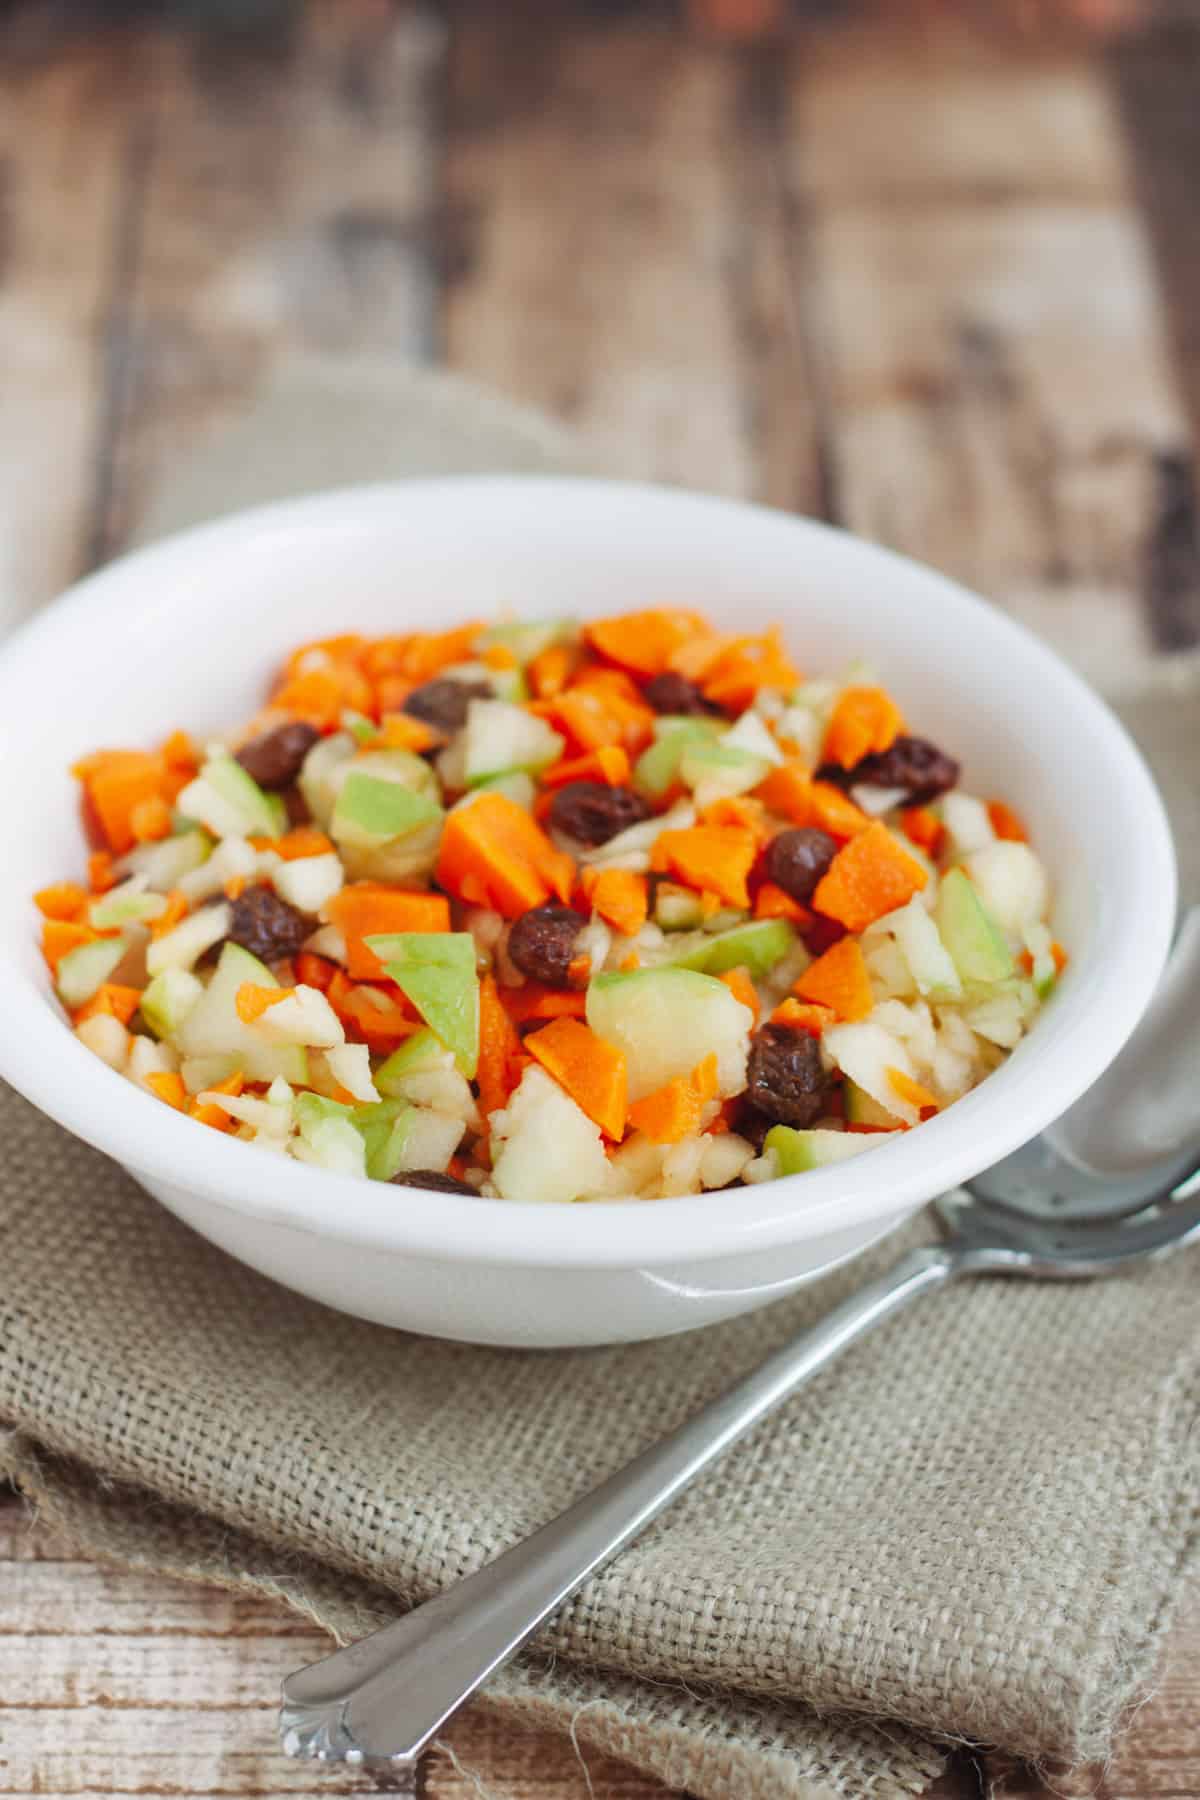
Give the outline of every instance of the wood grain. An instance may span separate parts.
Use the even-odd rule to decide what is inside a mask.
[[[629,475],[670,480],[821,512],[823,479],[788,200],[782,184],[782,121],[767,60],[681,36],[661,20],[586,16],[568,23],[564,8],[521,1],[509,10],[464,3],[454,8],[445,172],[446,206],[459,251],[444,300],[446,354],[453,366],[546,409],[584,434],[598,463]]]
[[[811,224],[839,508],[850,527],[922,558],[992,595],[1112,690],[1141,681],[1166,646],[1161,571],[1150,551],[1163,532],[1164,470],[1190,458],[1186,421],[1171,378],[1154,275],[1137,218],[1105,82],[1086,57],[1056,50],[1013,52],[979,36],[880,33],[812,34],[794,69],[793,179]]]

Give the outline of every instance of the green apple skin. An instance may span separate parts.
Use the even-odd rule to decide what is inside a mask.
[[[479,986],[474,938],[467,932],[380,934],[366,939],[368,946],[384,964],[387,977],[396,982],[455,1059],[462,1074],[470,1081],[477,1070],[479,1047]]]

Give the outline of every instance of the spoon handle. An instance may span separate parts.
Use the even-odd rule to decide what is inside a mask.
[[[1128,1042],[1099,1080],[1044,1135],[1050,1146],[1076,1168],[1112,1177],[1140,1169],[1189,1149],[1200,1136],[1196,1099],[1197,1072],[1200,1068],[1200,906],[1186,912],[1159,988]]]
[[[281,1731],[287,1752],[355,1763],[376,1758],[411,1764],[447,1720],[547,1619],[737,1440],[871,1328],[957,1272],[954,1254],[941,1246],[913,1250],[885,1274],[843,1302],[809,1331],[790,1341],[735,1386],[500,1557],[382,1630],[290,1676],[284,1681]]]

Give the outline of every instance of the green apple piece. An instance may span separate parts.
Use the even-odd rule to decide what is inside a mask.
[[[605,1191],[610,1176],[599,1129],[568,1095],[536,1064],[526,1069],[506,1108],[492,1115],[491,1147],[494,1185],[503,1199],[540,1203],[567,1203],[586,1195]]]
[[[955,791],[944,795],[935,809],[943,822],[947,836],[947,852],[951,858],[957,859],[981,849],[995,841],[995,832],[985,805],[975,797]]]
[[[205,863],[212,851],[214,841],[205,831],[188,822],[188,830],[156,842],[138,845],[119,861],[118,871],[142,876],[150,890],[164,894],[177,887],[182,879]]]
[[[560,759],[565,747],[565,739],[542,719],[518,706],[499,700],[476,699],[469,702],[465,738],[465,780],[469,788],[491,777],[515,772],[536,773]]]
[[[363,1141],[366,1173],[370,1179],[390,1180],[396,1169],[388,1164],[385,1154],[389,1139],[399,1116],[409,1108],[403,1100],[387,1099],[383,1101],[356,1106],[348,1115]]]
[[[316,823],[323,829],[328,828],[337,795],[338,780],[345,765],[356,755],[357,743],[352,733],[341,732],[316,742],[306,756],[298,778],[301,793]]]
[[[943,941],[937,925],[918,895],[902,907],[879,922],[891,931],[907,963],[920,994],[938,1002],[962,997],[962,983],[956,964]]]
[[[430,823],[439,816],[440,809],[433,799],[395,781],[355,769],[348,774],[340,789],[331,820],[331,831],[336,841],[357,848],[374,849]]]
[[[274,1045],[298,1045],[325,1051],[334,1049],[345,1044],[344,1027],[323,992],[311,986],[299,985],[283,999],[267,1009],[255,1023],[255,1028],[265,1042]]]
[[[525,666],[547,649],[572,638],[578,630],[573,620],[562,618],[496,624],[486,629],[477,640],[478,646],[483,649],[499,645],[511,650],[519,663]]]
[[[796,940],[795,928],[785,919],[767,919],[745,923],[707,937],[704,942],[676,961],[677,967],[696,970],[715,976],[744,965],[753,980],[764,979],[780,960],[790,952]]]
[[[681,760],[689,748],[714,742],[721,727],[716,721],[667,715],[656,722],[655,740],[639,757],[633,769],[633,785],[652,800],[662,800],[679,777]]]
[[[354,737],[358,745],[363,746],[370,744],[379,734],[379,728],[371,718],[354,709],[343,709],[340,722],[343,729]]]
[[[444,1069],[452,1064],[453,1058],[434,1031],[425,1026],[407,1039],[376,1069],[374,1083],[381,1094],[388,1096],[399,1093],[398,1084],[414,1074]]]
[[[532,811],[537,792],[533,777],[522,771],[513,771],[485,778],[471,787],[471,795],[486,792],[500,792],[527,811]]]
[[[772,766],[781,766],[785,760],[784,754],[759,714],[747,709],[723,737],[722,742],[726,747],[745,751],[765,761]]]
[[[181,968],[168,968],[154,977],[144,991],[140,1003],[141,1017],[156,1037],[170,1039],[177,1033],[188,1013],[204,992],[203,984],[194,974]]]
[[[1045,923],[1038,920],[1028,924],[1023,928],[1022,936],[1032,959],[1031,979],[1035,994],[1040,1001],[1044,1001],[1054,989],[1059,974],[1053,954],[1051,933]]]
[[[189,1095],[194,1096],[202,1091],[215,1088],[233,1076],[242,1072],[242,1059],[237,1053],[218,1053],[183,1059],[180,1065],[180,1072]]]
[[[58,964],[55,983],[58,994],[65,1007],[72,1011],[86,1003],[115,970],[130,947],[128,938],[123,937],[105,938],[81,945],[63,955]]]
[[[961,868],[953,868],[942,878],[936,903],[935,918],[942,939],[963,981],[990,984],[1010,979],[1015,973],[1014,962],[1001,931],[982,901],[976,888]]]
[[[654,909],[655,921],[663,931],[692,931],[700,927],[704,915],[700,897],[695,891],[667,882],[660,882],[655,892]]]
[[[286,809],[280,796],[265,793],[233,756],[223,751],[209,756],[196,778],[183,789],[176,800],[177,808],[183,816],[197,821],[216,837],[262,835],[275,839],[287,829]]]
[[[223,946],[217,966],[203,994],[187,1014],[175,1038],[181,1054],[187,1058],[235,1052],[247,1080],[268,1082],[280,1076],[296,1087],[307,1085],[308,1065],[306,1052],[302,1046],[269,1044],[257,1028],[242,1021],[236,1011],[236,994],[244,982],[274,989],[280,985],[268,967],[242,947],[227,941]]]
[[[205,951],[227,936],[232,917],[229,903],[223,902],[212,906],[206,906],[182,919],[179,924],[150,943],[146,952],[147,972],[152,978],[168,968],[191,969]]]
[[[806,1172],[840,1163],[873,1148],[883,1137],[895,1133],[851,1133],[826,1129],[799,1130],[783,1125],[776,1125],[768,1132],[764,1141],[764,1151],[774,1152],[779,1175],[783,1176]]]
[[[962,867],[974,885],[983,905],[1002,932],[1017,934],[1042,918],[1048,903],[1048,883],[1041,861],[1025,842],[998,840],[965,858]]]
[[[919,1109],[899,1097],[892,1085],[889,1072],[894,1069],[913,1079],[915,1072],[908,1050],[899,1038],[878,1023],[868,1020],[830,1026],[822,1033],[822,1046],[846,1078],[897,1120],[915,1126],[919,1121]]]
[[[129,923],[149,921],[161,915],[166,909],[167,902],[163,894],[147,892],[146,877],[136,874],[90,903],[88,910],[88,921],[96,929],[101,931],[118,928]]]
[[[687,1075],[709,1052],[717,1052],[720,1091],[736,1091],[728,1084],[737,1078],[735,1064],[744,1056],[753,1015],[720,980],[690,969],[669,965],[635,971],[603,973],[592,980],[587,991],[586,1016],[591,1029],[626,1055],[630,1101],[640,1100],[677,1076]]]
[[[896,1113],[890,1112],[854,1082],[848,1079],[844,1083],[844,1101],[847,1120],[854,1124],[875,1126],[890,1130],[898,1128],[900,1122]]]
[[[364,1143],[361,1135],[349,1119],[330,1117],[314,1121],[291,1145],[292,1155],[298,1160],[329,1172],[361,1178],[366,1176],[366,1163]]]
[[[344,871],[337,853],[330,852],[286,861],[277,859],[270,878],[276,893],[302,913],[317,915],[326,904],[344,885]]]
[[[463,1118],[419,1105],[410,1105],[398,1114],[382,1149],[374,1162],[379,1172],[376,1179],[391,1180],[398,1173],[420,1170],[445,1171],[463,1136],[465,1125]]]
[[[716,743],[699,738],[685,745],[678,766],[679,777],[694,794],[697,806],[702,810],[720,800],[748,792],[766,778],[772,765],[767,759],[730,745],[727,737]]]
[[[379,934],[366,939],[367,945],[384,963],[387,976],[398,985],[453,1056],[461,1072],[469,1080],[475,1076],[479,1049],[479,991],[475,941],[469,932]]]

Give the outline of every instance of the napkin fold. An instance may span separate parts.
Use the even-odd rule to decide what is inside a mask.
[[[478,1702],[620,1757],[703,1800],[877,1800],[923,1792],[940,1769],[945,1739],[976,1739],[1026,1756],[1085,1761],[1105,1755],[1123,1712],[1150,1677],[1175,1590],[1196,1554],[1200,1386],[1194,1254],[1107,1284],[1079,1287],[980,1281],[934,1296],[857,1348],[738,1447],[581,1594]],[[167,1215],[114,1166],[1,1089],[0,1466],[91,1555],[279,1597],[344,1640],[372,1628],[493,1558],[692,1411],[929,1230],[920,1222],[799,1295],[745,1319],[665,1342],[577,1352],[528,1353],[437,1343],[341,1317],[242,1268]],[[374,474],[562,465],[577,453],[545,423],[447,378],[374,366],[349,372],[308,359],[281,366],[261,405],[150,509],[147,535],[272,494],[363,478],[363,442],[375,445]],[[1200,726],[1194,694],[1162,692],[1145,714],[1155,761],[1185,805]],[[286,491],[273,455],[287,438]]]

